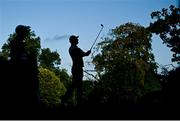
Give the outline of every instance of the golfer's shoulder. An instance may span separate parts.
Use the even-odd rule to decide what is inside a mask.
[[[82,50],[77,46],[72,46],[68,49],[73,51],[77,51]]]
[[[76,50],[78,48],[75,46],[71,46],[70,45],[69,50]]]
[[[78,53],[78,52],[82,51],[79,47],[75,46],[71,46],[69,49],[69,52],[74,52]]]

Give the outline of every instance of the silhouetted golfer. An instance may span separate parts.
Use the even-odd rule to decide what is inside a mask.
[[[72,84],[69,89],[68,89],[66,94],[66,98],[72,95],[73,92],[76,87],[77,90],[77,104],[80,104],[81,103],[82,93],[82,85],[83,73],[83,69],[84,65],[83,58],[84,56],[88,56],[91,52],[90,50],[86,52],[85,52],[82,50],[77,46],[78,42],[78,38],[79,36],[72,35],[71,37],[70,35],[69,41],[71,44],[70,48],[69,49],[69,53],[72,59],[73,63],[71,71],[72,73]]]

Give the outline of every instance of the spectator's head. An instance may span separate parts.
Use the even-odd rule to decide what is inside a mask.
[[[24,36],[25,37],[30,31],[30,27],[28,26],[23,25],[18,25],[15,29],[15,33],[16,31],[17,35]]]

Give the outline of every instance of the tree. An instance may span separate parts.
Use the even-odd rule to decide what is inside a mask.
[[[39,68],[39,72],[40,88],[40,99],[46,106],[51,107],[56,107],[60,105],[61,103],[61,99],[60,99],[62,95],[64,95],[66,91],[66,89],[64,85],[55,74],[51,71],[47,69],[43,68]]]
[[[43,48],[45,49],[41,49],[41,54],[39,56],[39,62],[41,67],[46,68],[51,70],[55,70],[58,69],[58,64],[59,66],[61,62],[60,55],[56,52],[50,52],[52,51],[48,48]]]
[[[2,65],[3,63],[3,66],[0,71],[4,75],[8,75],[9,77],[4,81],[3,82],[3,86],[5,84],[14,88],[10,88],[8,92],[15,92],[16,95],[21,93],[23,89],[24,91],[24,96],[20,95],[21,98],[19,100],[25,96],[28,97],[29,102],[32,102],[31,99],[34,95],[39,94],[36,91],[40,88],[41,100],[46,105],[51,107],[59,105],[61,100],[60,101],[60,96],[64,94],[66,90],[66,89],[62,81],[67,85],[70,80],[70,78],[65,69],[59,69],[60,62],[61,60],[59,54],[56,52],[52,52],[49,48],[41,49],[40,42],[40,37],[36,37],[35,33],[31,30],[29,26],[20,25],[15,28],[16,32],[10,35],[7,41],[2,47],[2,52],[0,52],[0,60]],[[17,63],[17,61],[15,61],[17,57],[16,55],[21,55],[22,52],[25,52],[25,55],[27,55],[25,60],[19,59],[20,60],[18,64]],[[14,59],[14,64],[16,64],[17,66],[11,64],[12,60],[13,57]],[[19,33],[19,31],[20,30],[16,28],[21,28],[20,31],[19,35],[17,35],[17,29]],[[17,91],[15,90],[20,90],[20,92],[16,93]],[[17,82],[13,80],[21,80]],[[35,94],[32,94],[32,92],[35,92]],[[38,73],[38,69],[39,67],[39,71]],[[10,99],[5,98],[8,100]],[[20,37],[23,36],[23,38]],[[39,65],[36,64],[39,63]],[[26,63],[25,65],[23,64]]]
[[[155,80],[155,75],[157,67],[154,58],[153,54],[151,52],[151,33],[144,27],[137,24],[130,23],[126,23],[117,27],[114,29],[112,29],[108,37],[104,38],[104,41],[98,44],[98,49],[101,49],[101,52],[94,57],[93,62],[95,64],[95,68],[98,73],[103,85],[102,85],[106,90],[109,96],[113,101],[124,100],[131,100],[135,101],[139,97],[145,93],[149,91],[155,90],[159,89],[159,85],[156,79]],[[149,88],[150,86],[154,86],[154,88]],[[152,85],[153,82],[156,85]]]
[[[49,69],[53,71],[58,77],[62,76],[62,79],[65,78],[64,82],[70,78],[64,69],[60,69],[59,66],[61,63],[60,55],[55,51],[55,52],[52,51],[48,48],[41,49],[40,42],[40,37],[37,37],[34,32],[30,30],[26,36],[24,41],[25,41],[26,50],[30,56],[37,57],[39,65],[39,67],[41,67]],[[10,45],[11,41],[15,41],[16,35],[16,33],[12,33],[14,34],[10,34],[8,39],[6,43],[2,46],[2,52],[0,54],[1,60],[9,60],[10,58]],[[31,28],[28,25],[29,29]]]
[[[34,32],[35,31],[31,31],[31,29],[27,34],[24,41],[25,41],[25,48],[28,54],[35,56],[38,56],[39,52],[41,48],[40,43],[40,37],[37,37]],[[6,43],[4,45],[3,43],[2,50],[2,55],[7,61],[10,57],[10,44],[12,41],[16,41],[15,39],[16,37],[16,33],[12,33],[14,34],[10,34],[8,39]],[[28,25],[29,29],[30,29],[30,28]]]
[[[60,77],[65,87],[68,88],[71,84],[71,78],[68,74],[66,69],[60,69],[59,72]]]
[[[176,62],[179,63],[180,61],[180,27],[180,8],[176,8],[175,6],[171,5],[169,8],[170,10],[163,8],[162,11],[156,11],[151,13],[151,18],[154,19],[154,22],[150,23],[149,29],[151,32],[159,35],[163,42],[164,43],[168,46],[167,47],[171,48],[171,50],[173,53],[172,62]]]
[[[41,52],[38,59],[39,62],[39,66],[50,70],[55,73],[55,75],[59,78],[61,78],[61,80],[64,84],[66,88],[68,87],[71,82],[69,81],[71,81],[70,77],[65,69],[60,69],[59,66],[61,63],[60,55],[55,51],[52,51],[48,48],[43,48],[45,49],[41,49]]]
[[[4,91],[4,95],[9,95],[7,94],[16,95],[16,96],[17,97],[12,100],[12,105],[16,106],[17,105],[19,104],[19,108],[22,107],[26,106],[27,110],[32,103],[32,107],[36,105],[38,101],[38,88],[39,82],[38,78],[37,57],[40,47],[40,38],[36,36],[29,26],[21,25],[19,25],[15,28],[15,32],[8,37],[7,43],[3,44],[1,56],[3,57],[4,61],[3,71],[3,75],[4,75],[8,76],[3,80],[2,80],[4,88],[8,87],[7,91]],[[6,101],[7,103],[12,97],[7,96]]]

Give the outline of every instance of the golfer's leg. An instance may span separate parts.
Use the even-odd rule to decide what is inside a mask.
[[[83,87],[82,83],[83,75],[83,70],[81,69],[79,70],[78,79],[77,92],[77,103],[80,104],[82,103],[82,96],[83,92],[82,85]]]

